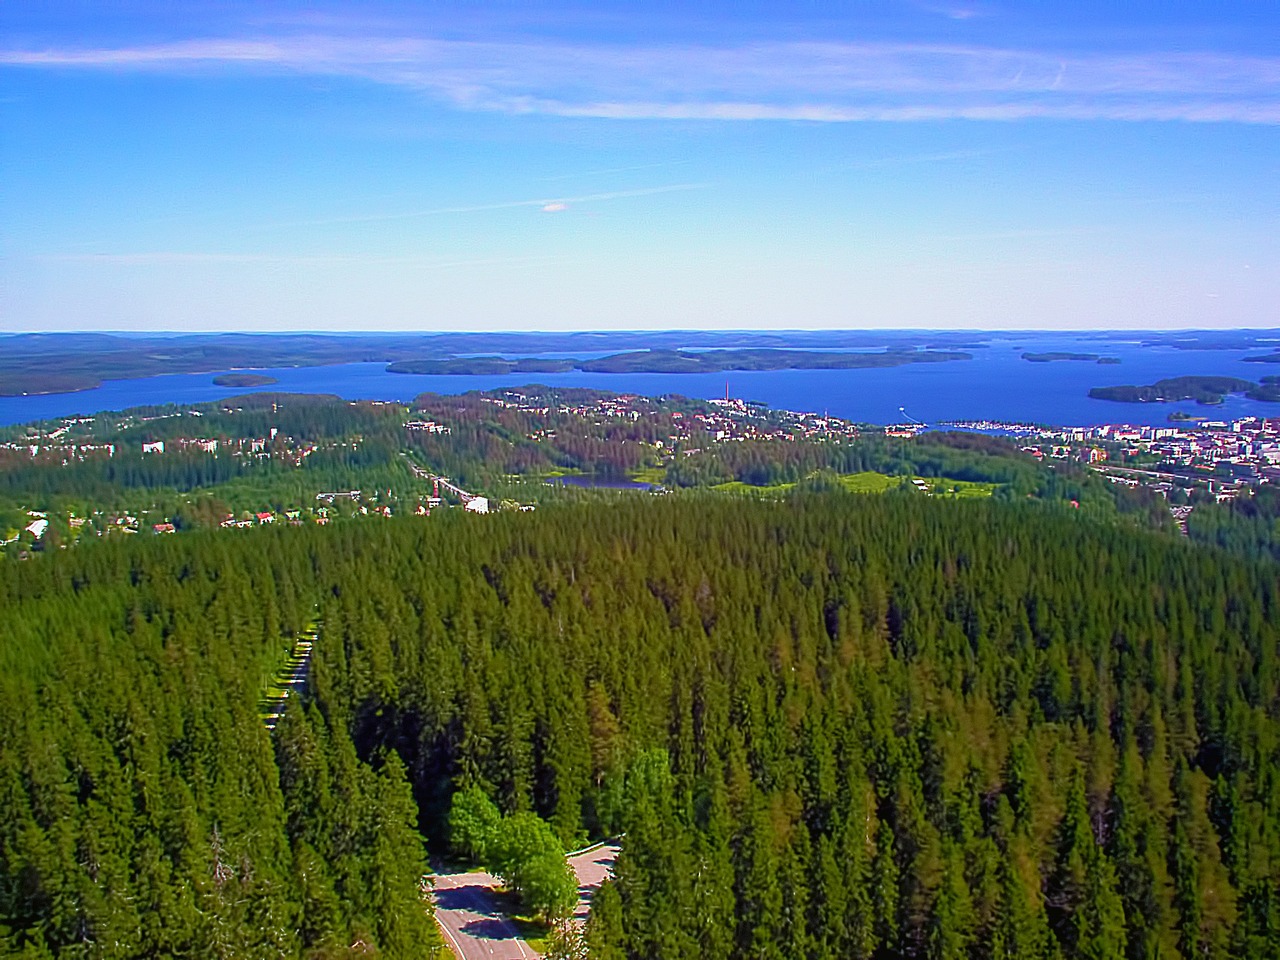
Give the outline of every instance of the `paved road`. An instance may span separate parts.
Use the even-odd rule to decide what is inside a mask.
[[[538,956],[521,938],[515,926],[501,911],[496,893],[499,881],[486,872],[437,875],[435,879],[436,916],[456,955],[463,960],[519,960]]]
[[[464,960],[530,960],[538,956],[520,937],[518,929],[502,912],[502,901],[497,892],[499,881],[486,872],[437,874],[435,878],[436,916],[456,956]],[[579,880],[579,902],[574,917],[584,923],[589,909],[590,897],[611,872],[619,850],[616,844],[608,844],[570,858],[569,862]]]
[[[589,909],[591,897],[605,879],[610,876],[620,849],[616,843],[609,843],[569,859],[569,863],[579,880],[579,903],[574,915],[579,922],[585,922]]]

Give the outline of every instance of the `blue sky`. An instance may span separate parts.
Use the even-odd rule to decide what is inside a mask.
[[[1273,4],[951,2],[534,4],[298,4],[200,3],[6,4],[0,8],[0,330],[423,330],[756,327],[1174,328],[1280,325],[1280,18]]]

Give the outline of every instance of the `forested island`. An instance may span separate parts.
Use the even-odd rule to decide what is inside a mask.
[[[741,351],[858,349],[908,353],[924,347],[923,354],[955,351],[946,344],[972,341],[973,332],[950,334],[937,331],[590,331],[566,333],[314,334],[108,334],[104,333],[0,334],[0,397],[90,390],[105,381],[178,373],[195,373],[366,362],[392,363],[402,361],[445,363],[444,372],[503,372],[505,367],[472,366],[477,355],[526,355],[526,359],[501,363],[533,364],[522,369],[545,371],[574,369],[560,360],[541,365],[534,355],[557,351],[574,354],[608,351],[670,352],[691,348],[730,348]]]
[[[1118,357],[1105,356],[1090,353],[1060,352],[1055,351],[1039,353],[1027,352],[1022,353],[1022,359],[1032,362],[1043,363],[1051,362],[1068,361],[1095,362],[1106,365],[1112,365],[1121,363]]]
[[[1246,392],[1246,396],[1258,400],[1280,402],[1280,376],[1274,375],[1261,377],[1259,384]]]
[[[212,382],[216,385],[237,388],[245,388],[271,385],[278,383],[278,379],[267,375],[251,373],[229,373],[213,377]]]
[[[1227,351],[1268,348],[1275,342],[1275,331],[1268,329],[1230,331],[1214,330],[1192,331],[1187,330],[1171,331],[1154,335],[1147,331],[1139,332],[1112,332],[1106,336],[1116,339],[1139,339],[1143,346],[1164,346],[1182,350],[1222,350]]]
[[[387,365],[387,372],[428,375],[496,375],[516,373],[527,373],[566,372],[577,368],[578,361],[570,359],[525,358],[513,359],[495,356],[476,356],[451,358],[396,361]]]
[[[1183,376],[1159,380],[1152,384],[1143,386],[1124,385],[1092,388],[1089,392],[1091,398],[1128,403],[1161,402],[1194,400],[1198,403],[1210,405],[1220,404],[1228,393],[1242,393],[1252,399],[1263,400],[1278,400],[1280,396],[1266,383],[1260,385],[1250,381],[1237,378],[1218,376]]]
[[[717,349],[693,352],[682,350],[643,350],[590,359],[474,357],[399,361],[387,365],[388,372],[417,374],[460,375],[580,371],[595,373],[708,373],[731,371],[802,369],[848,369],[893,367],[911,363],[942,362],[971,359],[973,355],[959,351],[901,349],[873,353],[857,352],[826,352],[766,348],[762,349]]]

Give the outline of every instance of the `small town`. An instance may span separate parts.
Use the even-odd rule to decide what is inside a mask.
[[[1124,423],[1055,427],[988,421],[950,421],[932,425],[914,421],[873,428],[826,415],[766,409],[735,398],[708,400],[714,411],[691,415],[671,414],[676,427],[666,443],[672,449],[698,436],[713,442],[741,442],[749,440],[805,440],[838,442],[854,440],[868,431],[882,429],[885,436],[909,438],[931,429],[971,431],[1017,439],[1021,450],[1036,459],[1074,460],[1093,467],[1119,484],[1149,487],[1166,497],[1178,489],[1201,487],[1221,502],[1261,483],[1280,481],[1280,418],[1249,417],[1227,421],[1203,420],[1157,427]],[[653,400],[627,395],[560,410],[598,423],[611,418],[640,419],[652,410]],[[543,413],[548,410],[517,399],[488,399],[490,403]],[[698,452],[697,448],[682,447],[686,455]]]
[[[958,422],[945,425],[957,429],[968,429],[1019,437],[1024,443],[1022,450],[1037,458],[1075,459],[1094,467],[1114,482],[1148,487],[1165,496],[1179,488],[1202,487],[1221,502],[1259,484],[1280,480],[1280,418],[1249,417],[1227,421],[1202,420],[1192,424],[1155,427],[1113,423],[1088,427],[1046,427],[988,422]]]
[[[905,440],[935,429],[976,432],[1013,439],[1023,453],[1041,462],[1072,461],[1089,466],[1117,485],[1147,488],[1168,500],[1175,519],[1182,527],[1195,502],[1225,502],[1254,487],[1280,479],[1280,417],[1188,422],[1156,427],[1124,424],[1055,427],[988,421],[956,421],[930,425],[914,419],[877,428],[822,414],[778,410],[726,396],[672,410],[664,400],[626,394],[550,406],[545,396],[512,390],[479,398],[485,405],[529,415],[533,422],[556,423],[530,431],[527,440],[548,443],[578,420],[584,427],[602,427],[664,416],[670,432],[651,441],[656,462],[696,456],[709,445],[753,441],[847,443],[874,432]],[[464,490],[409,458],[407,463],[425,489],[407,499],[387,489],[320,490],[288,504],[266,504],[225,511],[213,520],[226,530],[274,524],[327,524],[338,518],[389,517],[398,511],[424,516],[454,500],[474,515],[505,509],[533,509],[533,505],[495,499]],[[196,430],[175,437],[136,441],[136,452],[146,459],[198,454],[232,458],[246,467],[266,461],[298,468],[318,452],[356,451],[363,441],[359,436],[321,442],[301,442],[273,427],[260,437],[227,437]],[[67,418],[54,428],[28,427],[21,438],[0,443],[0,457],[54,469],[93,459],[112,459],[122,452],[120,443],[94,442],[91,418]],[[90,504],[61,518],[72,536],[179,532],[170,514],[141,505],[132,509],[97,509]],[[38,545],[51,525],[44,503],[26,504],[24,518],[0,531],[0,547],[22,540]],[[402,422],[406,437],[446,437],[453,429],[444,417],[425,419],[410,412]],[[126,416],[110,423],[116,433],[185,415],[198,421],[204,414],[192,410],[152,417]]]

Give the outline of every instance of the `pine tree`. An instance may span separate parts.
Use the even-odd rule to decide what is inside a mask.
[[[878,956],[887,956],[898,950],[899,940],[898,920],[900,891],[899,884],[899,870],[896,853],[896,844],[893,829],[886,820],[880,820],[875,836],[875,854],[871,866],[871,908],[873,939]]]
[[[623,906],[616,882],[607,879],[595,893],[585,929],[585,936],[591,960],[626,960],[627,954],[624,945],[627,941],[623,917]]]
[[[1209,781],[1202,771],[1192,769],[1180,759],[1175,776],[1174,791],[1177,808],[1171,857],[1180,921],[1181,948],[1186,955],[1225,956],[1231,928],[1236,921],[1236,896],[1221,860],[1217,837],[1208,815]]]
[[[1007,852],[1001,871],[1001,901],[993,932],[991,957],[1001,960],[1048,960],[1059,956],[1056,941],[1050,931],[1040,895],[1037,872],[1027,856],[1025,839],[1015,838]]]
[[[967,960],[974,937],[976,917],[969,889],[965,881],[963,860],[958,849],[950,848],[944,855],[945,866],[937,898],[927,926],[925,956],[932,960]]]

